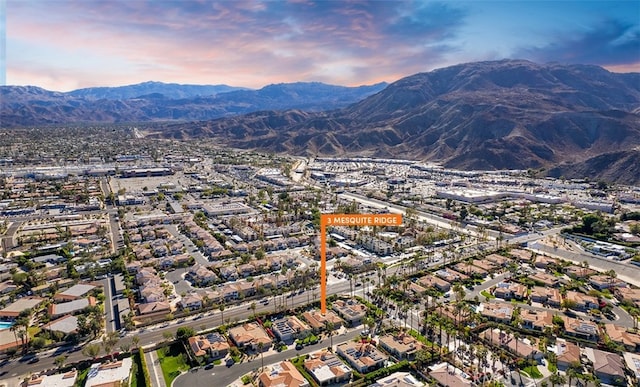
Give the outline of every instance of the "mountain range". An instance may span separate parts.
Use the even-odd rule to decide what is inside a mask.
[[[49,91],[35,86],[0,86],[0,127],[11,127],[76,123],[103,123],[205,120],[263,110],[276,110],[299,109],[307,111],[322,111],[345,107],[383,89],[388,84],[382,83],[368,86],[352,87],[337,86],[314,82],[302,83],[274,84],[255,90],[222,85],[184,85],[155,82],[147,82],[128,86],[87,88],[66,92]]]
[[[208,137],[232,147],[314,156],[351,155],[436,161],[454,169],[534,169],[553,176],[586,177],[629,184],[640,184],[640,98],[640,73],[612,73],[600,67],[589,65],[539,64],[522,60],[503,60],[462,64],[406,77],[388,85],[375,85],[363,89],[361,98],[357,99],[355,89],[346,99],[327,91],[326,99],[333,98],[327,109],[304,98],[299,98],[299,87],[321,84],[290,84],[269,86],[257,91],[237,90],[209,97],[169,100],[167,108],[151,112],[152,101],[168,99],[163,95],[148,95],[142,98],[125,100],[97,100],[86,102],[93,108],[80,115],[82,103],[76,109],[70,101],[64,106],[73,113],[73,119],[90,117],[107,122],[145,120],[189,119],[202,121],[165,123],[147,135],[154,137],[189,139]],[[0,119],[9,118],[12,125],[51,120],[57,99],[76,98],[62,94],[50,98],[51,105],[44,104],[41,90],[30,91],[33,99],[17,98],[8,109],[2,108]],[[214,109],[219,109],[220,118],[211,120],[205,117]],[[63,109],[56,116],[56,120],[70,120]],[[263,106],[250,112],[243,102],[252,107]],[[127,116],[128,110],[138,113]]]

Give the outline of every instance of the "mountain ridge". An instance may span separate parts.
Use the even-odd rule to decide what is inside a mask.
[[[392,157],[439,162],[448,167],[464,169],[504,169],[553,168],[563,164],[566,171],[580,171],[565,165],[587,163],[592,159],[591,165],[603,165],[596,162],[598,156],[628,150],[640,145],[640,73],[616,74],[596,66],[577,65],[541,64],[525,61],[496,61],[464,64],[408,76],[390,84],[383,90],[345,108],[329,112],[308,113],[303,119],[291,120],[284,124],[269,124],[277,121],[273,113],[258,112],[243,116],[169,126],[162,135],[168,137],[179,132],[181,138],[191,138],[193,128],[197,128],[197,135],[214,137],[230,146],[314,156],[356,155],[376,157]],[[628,172],[616,170],[615,163],[611,162],[613,170],[603,172],[603,176],[629,176]],[[632,183],[640,182],[640,169],[632,173]],[[280,112],[281,116],[296,117],[296,112]]]

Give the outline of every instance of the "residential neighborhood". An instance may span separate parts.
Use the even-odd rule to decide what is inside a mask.
[[[640,373],[640,331],[640,266],[639,243],[617,238],[623,234],[637,235],[640,218],[640,190],[636,187],[607,187],[593,182],[537,179],[524,172],[467,173],[409,161],[360,158],[295,158],[203,148],[196,155],[180,149],[152,159],[145,155],[99,159],[44,170],[27,164],[0,170],[0,296],[0,384],[7,386],[144,385],[156,387],[193,385],[322,386],[345,385],[470,386],[637,385]],[[326,278],[321,278],[319,214],[382,213],[402,213],[403,225],[367,227],[329,226],[327,230]],[[320,283],[327,283],[327,311],[321,312]],[[586,202],[611,203],[612,211],[588,208]]]

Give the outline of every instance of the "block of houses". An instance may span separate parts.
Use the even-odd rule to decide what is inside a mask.
[[[539,331],[543,331],[545,327],[553,327],[553,314],[546,310],[537,310],[521,309],[520,315],[521,323],[522,328],[534,330]]]
[[[559,285],[560,281],[558,278],[550,274],[543,272],[537,271],[529,277],[531,279],[538,284],[547,287],[556,287]]]
[[[474,265],[463,262],[459,262],[452,267],[457,271],[471,277],[482,278],[486,277],[488,274],[487,270]]]
[[[0,294],[6,294],[16,290],[18,288],[17,285],[15,285],[13,281],[9,280],[1,283],[0,284]]]
[[[627,287],[619,287],[615,289],[615,293],[617,298],[621,301],[629,301],[639,307],[640,307],[640,289]]]
[[[31,387],[47,387],[51,386],[60,387],[72,387],[75,385],[77,378],[77,370],[74,369],[64,373],[48,375],[46,374],[33,374],[24,385]]]
[[[519,261],[527,262],[531,261],[532,257],[532,252],[526,250],[518,249],[512,249],[509,251],[509,255],[515,259]]]
[[[627,370],[632,374],[636,381],[636,384],[640,384],[640,352],[623,352],[623,358],[625,362]]]
[[[61,317],[42,326],[42,330],[47,330],[53,332],[60,332],[66,335],[76,333],[78,330],[78,320],[76,316],[70,314]]]
[[[573,291],[567,291],[565,295],[565,300],[573,301],[574,306],[571,308],[580,311],[586,311],[599,308],[599,303],[596,297],[590,296],[579,292]]]
[[[493,253],[485,257],[485,260],[491,262],[495,265],[505,267],[510,261],[511,263],[511,259],[501,255]]]
[[[619,287],[626,287],[626,283],[621,280],[616,278],[612,278],[606,275],[594,275],[589,278],[589,284],[595,288],[595,289],[600,290],[609,289]]]
[[[229,329],[229,336],[236,345],[241,348],[248,348],[255,351],[259,349],[259,343],[262,343],[264,352],[272,345],[272,341],[262,327],[256,323],[246,323]]]
[[[239,281],[228,285],[235,287],[237,291],[239,296],[245,297],[249,297],[255,295],[256,293],[256,283],[252,282],[248,282],[243,280],[244,281]]]
[[[81,299],[77,299],[72,301],[54,304],[50,304],[48,307],[48,313],[52,318],[56,318],[68,314],[75,314],[80,312],[90,306],[94,306],[98,303],[95,298],[90,296],[86,298]]]
[[[562,303],[562,297],[559,289],[555,288],[551,288],[539,286],[534,286],[530,292],[530,300],[533,302],[541,303],[541,304],[556,308],[560,308]]]
[[[387,386],[390,387],[394,386],[403,387],[424,387],[426,384],[419,380],[409,372],[394,372],[394,373],[383,378],[377,379],[375,383],[370,385],[369,387],[383,387]]]
[[[171,313],[171,305],[165,301],[158,302],[142,303],[136,305],[139,315],[143,316],[148,315],[165,315]]]
[[[287,361],[284,361],[267,367],[267,369],[258,376],[258,387],[278,387],[282,386],[293,387],[308,387],[310,384],[291,362]]]
[[[366,315],[367,309],[365,305],[361,303],[354,299],[342,300],[340,299],[333,302],[332,307],[345,322],[351,326],[355,326],[360,325],[363,319]]]
[[[337,357],[334,353],[324,350],[322,351],[311,354],[304,363],[304,368],[320,386],[327,386],[337,384],[345,384],[350,381],[352,374],[352,370]]]
[[[554,351],[556,355],[558,369],[562,371],[566,371],[571,364],[580,363],[581,361],[581,351],[577,344],[570,341],[565,340],[557,337]]]
[[[477,259],[472,261],[473,266],[475,266],[484,270],[487,272],[492,272],[496,270],[499,266],[493,263],[493,262],[482,260],[477,260]]]
[[[178,304],[181,309],[186,310],[190,310],[192,311],[201,309],[203,307],[203,303],[202,296],[197,293],[191,293],[182,297]]]
[[[448,292],[451,288],[451,284],[448,282],[431,274],[427,274],[419,278],[417,282],[422,286],[426,288],[435,288],[442,292]]]
[[[559,316],[563,319],[564,323],[564,333],[567,335],[587,340],[597,341],[599,337],[599,331],[598,327],[596,323],[590,321],[586,321],[578,319],[563,315]]]
[[[578,279],[584,279],[597,273],[595,270],[585,267],[575,265],[571,265],[564,268],[564,273],[571,278]]]
[[[512,334],[496,328],[489,328],[481,332],[480,337],[497,347],[505,348],[510,352],[518,357],[538,360],[542,359],[543,355],[537,348],[537,346],[532,345],[528,340],[518,339]]]
[[[204,287],[209,286],[219,280],[218,276],[211,270],[205,266],[200,264],[196,264],[191,266],[184,277],[195,285],[200,287]]]
[[[214,359],[225,357],[229,353],[230,346],[226,338],[220,334],[215,332],[204,335],[190,337],[188,341],[190,348],[195,357],[199,357],[203,356]]]
[[[541,256],[536,257],[534,264],[535,268],[546,269],[548,267],[557,265],[558,263],[557,259],[541,255]]]
[[[425,345],[404,331],[402,331],[395,334],[389,334],[380,336],[379,341],[381,347],[398,359],[403,359],[414,360],[416,353],[420,350],[425,348]]]
[[[312,333],[311,327],[299,319],[295,316],[286,316],[282,318],[274,321],[271,328],[274,334],[277,336],[279,340],[286,342],[291,342],[296,339],[304,338],[308,336]]]
[[[166,301],[166,297],[164,293],[164,288],[162,287],[160,282],[150,281],[140,287],[139,291],[141,299],[148,303],[155,302],[159,302]]]
[[[333,323],[334,330],[341,328],[344,322],[333,310],[328,309],[324,315],[318,310],[314,309],[315,310],[305,311],[302,316],[312,329],[315,334],[326,329],[327,323],[329,322]]]
[[[389,357],[376,348],[375,346],[369,343],[355,342],[350,341],[337,345],[337,353],[346,360],[349,365],[354,369],[363,374],[384,367],[385,363]]]
[[[54,295],[54,300],[60,302],[70,301],[78,299],[84,296],[96,287],[95,285],[78,283],[67,289]]]
[[[118,361],[99,364],[92,364],[85,383],[85,387],[104,386],[116,386],[129,385],[131,370],[133,362],[131,356]]]
[[[18,299],[9,305],[4,308],[0,310],[0,317],[11,319],[15,319],[19,316],[21,312],[32,309],[36,307],[45,300],[43,298],[35,297],[24,297],[19,299]]]
[[[527,287],[521,284],[513,282],[499,282],[495,287],[493,294],[495,297],[500,298],[506,300],[516,299],[517,300],[522,300],[527,297],[528,289]]]
[[[448,363],[440,363],[429,368],[429,376],[437,381],[437,385],[441,386],[458,387],[468,387],[472,386],[472,381],[462,376],[463,371],[453,366]]]
[[[160,282],[161,280],[157,273],[155,269],[151,267],[146,266],[141,268],[140,268],[136,275],[136,282],[138,285],[142,285],[148,282],[153,281]]]
[[[611,323],[605,323],[604,326],[605,331],[610,340],[617,344],[622,345],[627,351],[634,352],[640,352],[640,335],[637,333],[630,332],[624,327]]]
[[[483,316],[490,320],[505,323],[507,323],[511,321],[513,314],[513,306],[509,304],[504,303],[490,302],[481,303],[478,308],[478,312]]]
[[[235,266],[224,266],[219,268],[220,277],[228,281],[230,281],[238,279],[239,275],[237,270]]]
[[[447,268],[436,270],[435,275],[438,277],[450,283],[461,281],[467,281],[470,277],[464,274],[458,272],[454,270]]]
[[[584,349],[584,353],[593,366],[593,371],[596,377],[604,384],[608,384],[619,385],[625,381],[625,366],[620,355],[613,353],[587,347]]]

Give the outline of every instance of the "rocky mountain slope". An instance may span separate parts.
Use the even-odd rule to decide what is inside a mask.
[[[640,168],[623,171],[625,163],[613,163],[616,152],[637,152],[640,141],[640,74],[615,74],[597,66],[546,64],[515,60],[463,64],[407,77],[391,84],[382,91],[346,108],[334,112],[314,113],[295,111],[281,113],[263,112],[205,122],[170,126],[160,135],[183,138],[209,136],[218,138],[231,146],[310,155],[337,155],[352,154],[438,161],[449,167],[465,169],[550,168],[562,165],[566,172],[591,171],[597,167],[602,171],[602,176],[634,182],[640,181]]]
[[[309,111],[331,110],[347,106],[383,89],[387,85],[383,83],[369,86],[347,87],[316,83],[297,83],[270,85],[258,90],[250,90],[221,85],[213,86],[165,84],[157,82],[147,82],[141,84],[121,87],[80,89],[66,93],[48,91],[34,86],[0,86],[0,127],[11,127],[75,123],[101,123],[205,120],[263,110],[276,110],[299,109]]]

